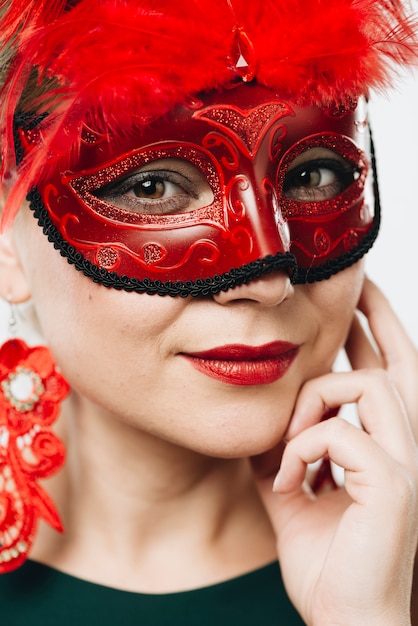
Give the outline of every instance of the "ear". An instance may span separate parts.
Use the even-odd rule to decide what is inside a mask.
[[[13,231],[10,227],[6,232],[0,233],[0,297],[6,300],[10,300],[15,303],[23,302],[29,299],[31,295],[26,279],[25,275],[22,269],[13,240]]]

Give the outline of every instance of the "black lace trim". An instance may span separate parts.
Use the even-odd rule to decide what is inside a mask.
[[[293,284],[303,284],[324,280],[352,265],[365,255],[372,246],[377,236],[380,225],[380,202],[374,146],[371,139],[371,158],[374,181],[375,217],[371,228],[358,245],[346,253],[321,265],[310,268],[298,267],[294,256],[289,253],[279,253],[262,258],[220,275],[194,281],[176,282],[146,279],[140,280],[112,272],[98,266],[85,259],[80,253],[63,238],[53,223],[36,188],[27,195],[30,207],[48,239],[68,262],[96,283],[119,290],[172,297],[203,296],[213,295],[244,284],[277,270],[284,270],[288,272]],[[18,115],[14,127],[35,128],[41,119],[32,115]],[[18,164],[23,159],[23,151],[16,131],[15,138],[16,160]]]
[[[141,280],[118,274],[99,267],[87,260],[72,246],[63,238],[51,220],[38,191],[34,189],[28,196],[31,208],[45,234],[62,256],[66,257],[69,263],[95,282],[100,283],[107,287],[112,287],[119,290],[132,291],[139,293],[186,297],[191,296],[203,296],[212,295],[246,283],[272,271],[282,269],[293,273],[296,269],[295,258],[290,253],[273,255],[269,255],[223,274],[212,277],[194,281],[176,282],[145,279]]]
[[[326,279],[355,263],[369,250],[377,236],[380,220],[378,211],[371,229],[362,240],[359,245],[343,255],[322,265],[308,269],[297,267],[295,257],[289,253],[278,253],[274,255],[269,255],[223,274],[208,278],[194,281],[176,282],[145,279],[140,280],[111,272],[94,264],[87,260],[72,246],[64,239],[52,222],[38,191],[34,189],[28,196],[30,207],[48,239],[60,253],[64,257],[78,270],[95,282],[119,290],[165,296],[179,297],[213,295],[249,282],[273,271],[282,269],[289,272],[293,284],[309,283]]]

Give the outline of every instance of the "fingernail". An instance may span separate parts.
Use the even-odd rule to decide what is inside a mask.
[[[272,490],[274,492],[279,492],[281,491],[282,483],[282,474],[279,469],[279,472],[277,473],[273,483]]]

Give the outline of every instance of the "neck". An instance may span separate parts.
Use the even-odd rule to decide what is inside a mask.
[[[244,459],[219,459],[207,457],[160,439],[96,410],[88,410],[73,397],[66,407],[67,413],[76,417],[69,421],[66,435],[68,456],[65,472],[47,487],[62,513],[65,532],[62,536],[43,528],[33,554],[34,558],[75,575],[96,582],[134,591],[153,592],[175,591],[214,583],[257,568],[274,559],[275,549],[270,526],[256,492],[248,462]],[[183,565],[179,573],[178,562]]]

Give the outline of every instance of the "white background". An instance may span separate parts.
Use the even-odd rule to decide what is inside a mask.
[[[418,347],[418,282],[417,278],[418,260],[418,72],[399,83],[398,88],[385,97],[373,97],[370,107],[370,120],[375,140],[382,209],[382,222],[381,231],[375,245],[367,256],[367,271],[370,277],[378,283],[386,294]]]

